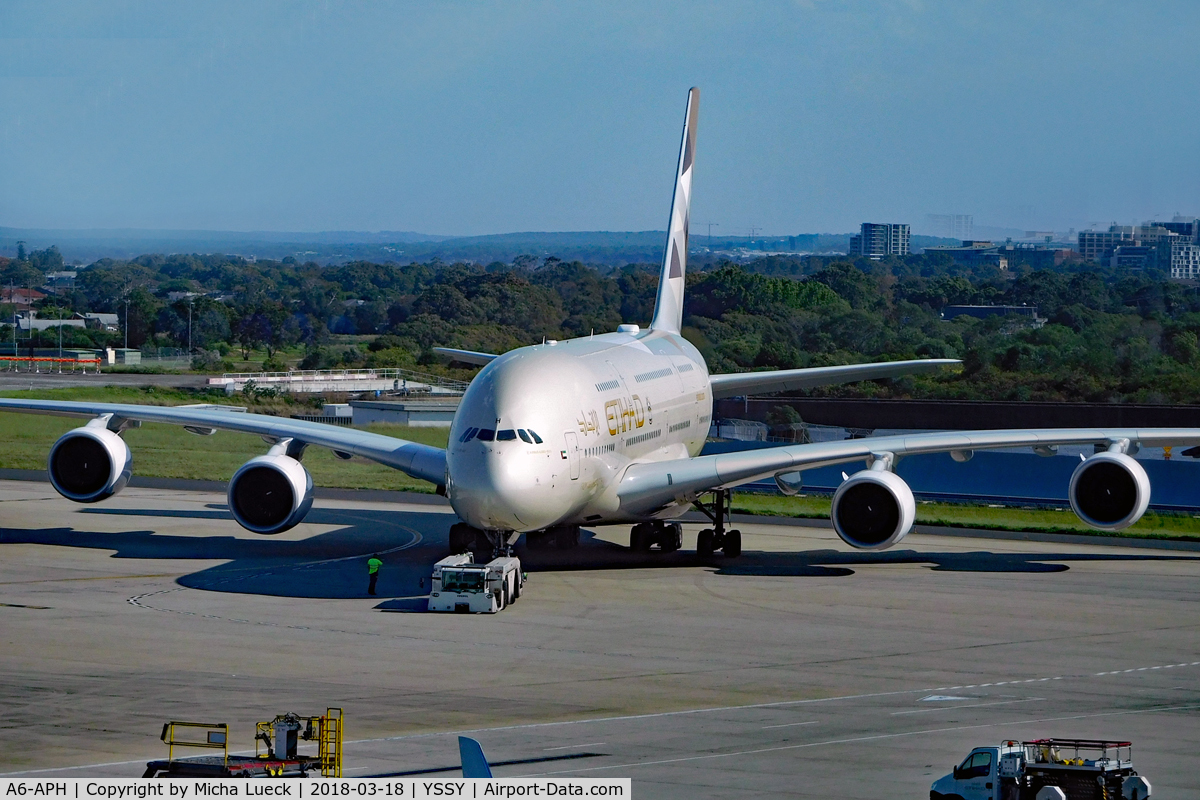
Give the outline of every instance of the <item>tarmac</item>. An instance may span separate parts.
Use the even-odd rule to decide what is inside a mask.
[[[201,388],[207,385],[207,375],[181,372],[143,373],[104,373],[75,371],[57,372],[48,370],[40,372],[21,370],[0,371],[0,391],[73,388],[94,388],[108,386],[142,387],[151,385],[175,388]]]
[[[1135,767],[1153,783],[1156,799],[1196,797],[1200,784],[1200,553],[1084,542],[914,534],[882,554],[852,551],[826,527],[743,523],[744,555],[699,561],[693,551],[698,523],[685,525],[685,551],[640,556],[627,550],[628,527],[587,530],[576,551],[519,553],[530,575],[522,599],[497,616],[420,613],[430,565],[443,555],[451,516],[442,504],[320,498],[304,524],[277,537],[254,536],[230,520],[222,493],[134,487],[100,505],[82,506],[63,501],[45,482],[0,482],[0,775],[38,777],[131,777],[167,752],[158,737],[166,720],[228,722],[234,751],[253,751],[254,723],[288,711],[311,714],[342,706],[346,716],[345,775],[458,775],[457,733],[479,738],[498,775],[630,776],[636,798],[782,797],[919,798],[974,746],[1054,736],[1132,740]],[[366,596],[366,559],[377,552],[384,562],[377,598]]]

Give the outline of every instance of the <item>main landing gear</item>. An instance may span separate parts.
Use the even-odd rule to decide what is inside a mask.
[[[649,552],[652,546],[657,545],[660,552],[672,552],[680,549],[682,545],[682,527],[677,523],[668,523],[658,521],[649,523],[641,523],[632,527],[630,539],[630,549],[636,552]]]
[[[712,503],[704,504],[697,500],[692,504],[713,522],[713,528],[706,528],[699,532],[697,542],[697,555],[702,558],[710,557],[719,549],[726,557],[733,558],[741,555],[741,532],[735,529],[727,531],[726,523],[730,521],[731,490],[719,490],[713,493],[714,499]]]

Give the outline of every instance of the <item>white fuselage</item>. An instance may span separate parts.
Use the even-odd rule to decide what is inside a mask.
[[[621,512],[616,486],[627,465],[633,463],[697,456],[706,438],[713,409],[708,372],[701,354],[680,335],[659,331],[615,333],[521,348],[498,357],[481,370],[466,391],[452,426],[447,454],[447,495],[455,511],[467,523],[479,529],[530,532],[561,524],[592,524],[640,519]]]

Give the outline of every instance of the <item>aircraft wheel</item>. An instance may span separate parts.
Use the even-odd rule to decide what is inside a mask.
[[[579,527],[572,525],[570,526],[562,526],[556,529],[554,535],[555,546],[560,550],[565,550],[572,549],[578,546],[579,538]]]
[[[464,523],[457,523],[451,526],[449,533],[449,548],[451,554],[457,554],[464,553],[474,548],[476,544],[476,530],[470,526]]]
[[[660,531],[660,547],[663,552],[673,552],[679,550],[682,546],[682,527],[677,523],[669,523]]]
[[[729,530],[725,534],[722,550],[726,557],[733,558],[740,556],[742,548],[741,538],[741,534],[739,530]]]
[[[633,526],[630,536],[630,549],[635,552],[648,552],[653,542],[652,539],[653,531],[648,525],[642,524]]]
[[[697,555],[702,558],[710,558],[714,553],[715,549],[714,545],[715,537],[713,529],[704,529],[699,532],[697,542]]]

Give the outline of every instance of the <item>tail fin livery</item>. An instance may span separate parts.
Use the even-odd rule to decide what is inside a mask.
[[[458,737],[463,778],[493,778],[492,772],[479,742],[471,738],[462,736]]]
[[[677,333],[681,330],[688,242],[692,173],[694,159],[699,97],[699,88],[692,87],[689,92],[666,246],[651,329]]]

